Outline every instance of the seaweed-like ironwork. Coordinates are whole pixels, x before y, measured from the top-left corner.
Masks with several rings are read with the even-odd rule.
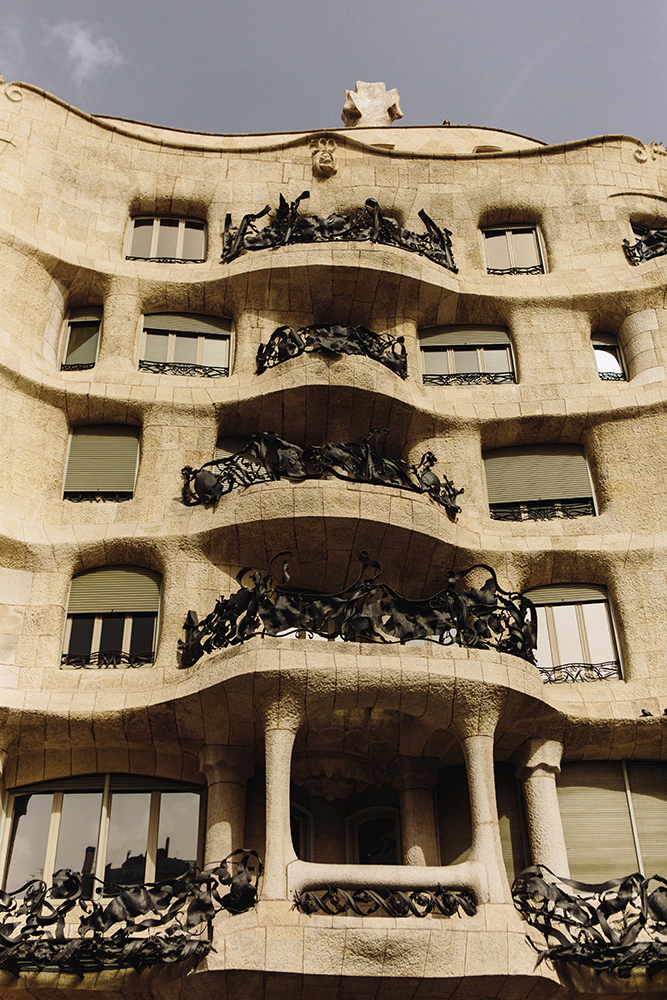
[[[245,447],[231,457],[215,460],[196,470],[188,465],[181,470],[185,480],[182,497],[185,505],[212,504],[236,488],[285,479],[298,482],[313,479],[320,479],[327,473],[341,480],[398,488],[425,495],[454,515],[461,511],[455,500],[465,489],[455,489],[453,482],[444,475],[438,476],[432,471],[438,459],[430,450],[424,453],[416,466],[400,459],[391,459],[379,454],[378,441],[389,433],[389,429],[373,430],[362,442],[299,446],[284,440],[271,431],[250,436]]]
[[[379,911],[393,917],[405,917],[409,916],[424,917],[434,913],[449,917],[458,913],[473,916],[478,911],[474,896],[469,891],[451,891],[439,886],[430,890],[425,889],[413,890],[383,889],[377,890],[364,888],[346,889],[337,887],[322,889],[313,889],[294,893],[294,907],[302,913],[336,915],[352,913],[359,916],[369,916]]]
[[[138,370],[159,374],[180,375],[190,377],[227,377],[229,373],[229,367],[216,367],[184,362],[157,362],[145,360],[139,360]]]
[[[526,501],[514,503],[508,503],[490,504],[490,515],[492,519],[503,521],[518,521],[533,520],[540,521],[556,519],[572,519],[584,516],[595,516],[595,510],[592,498],[579,498],[568,500],[538,501]]]
[[[77,668],[94,667],[100,668],[111,667],[137,667],[148,666],[154,662],[154,652],[147,654],[132,654],[119,650],[101,650],[82,654],[72,654],[64,651],[61,655],[61,665]]]
[[[271,567],[264,574],[250,568],[243,568],[236,577],[239,589],[227,598],[221,596],[211,613],[200,623],[195,611],[188,611],[184,626],[186,638],[178,644],[183,668],[191,667],[206,653],[242,643],[256,636],[302,635],[361,642],[396,643],[423,640],[445,646],[457,645],[510,653],[533,663],[537,631],[536,612],[533,603],[521,594],[506,591],[499,586],[495,573],[488,565],[480,564],[463,571],[449,571],[444,589],[425,600],[408,600],[380,580],[381,566],[363,550],[357,555],[362,567],[356,582],[337,594],[289,589],[288,552],[280,552],[272,561],[283,558],[283,583],[276,582]],[[477,588],[465,580],[479,570],[489,575]]]
[[[545,960],[570,962],[587,967],[597,972],[613,972],[621,978],[628,978],[635,969],[644,968],[650,977],[667,969],[667,880],[657,876],[648,879],[639,873],[598,884],[589,884],[557,877],[545,866],[534,866],[523,871],[514,882],[512,892],[515,905],[524,918],[544,935],[548,947],[541,949],[529,938],[530,942],[538,953],[538,964]]]
[[[488,274],[499,275],[536,275],[544,273],[544,268],[542,264],[537,264],[526,267],[490,268],[486,269]]]
[[[397,247],[420,254],[457,274],[451,248],[451,231],[440,228],[422,209],[418,214],[426,229],[425,233],[419,234],[403,228],[392,218],[384,216],[377,201],[372,198],[367,199],[363,207],[346,216],[333,213],[327,217],[298,215],[299,204],[310,197],[310,192],[306,190],[292,203],[288,203],[282,194],[272,221],[260,229],[254,223],[270,214],[272,208],[268,204],[259,213],[246,213],[238,227],[233,227],[230,213],[226,217],[223,238],[222,260],[226,263],[233,261],[244,251],[274,248],[291,244],[337,241],[366,241]]]
[[[313,325],[297,329],[287,326],[279,327],[274,331],[266,345],[260,343],[256,357],[257,374],[261,374],[268,369],[307,352],[322,351],[341,354],[366,356],[380,363],[404,379],[408,378],[407,365],[407,356],[403,336],[394,337],[390,334],[376,334],[362,326],[353,327],[339,324]]]
[[[227,856],[215,870],[198,873],[194,868],[176,877],[145,885],[125,885],[99,882],[91,876],[63,869],[54,873],[51,888],[42,880],[30,880],[14,892],[0,891],[0,967],[17,976],[21,972],[49,967],[83,976],[86,971],[128,967],[140,971],[144,966],[193,958],[199,961],[212,950],[213,918],[223,910],[235,915],[252,908],[257,900],[257,882],[264,868],[256,851],[238,849]],[[85,898],[93,884],[93,898]]]
[[[620,662],[616,660],[594,663],[573,663],[551,666],[540,666],[539,670],[545,683],[555,683],[588,682],[612,679],[618,679],[622,677]]]
[[[516,378],[514,372],[485,372],[463,373],[423,374],[422,378],[423,384],[428,385],[486,385],[516,383]]]
[[[623,239],[623,248],[629,262],[635,266],[659,256],[667,254],[667,229],[652,229],[648,228],[642,231],[637,226],[636,233],[639,238],[635,244],[631,244],[627,239]]]

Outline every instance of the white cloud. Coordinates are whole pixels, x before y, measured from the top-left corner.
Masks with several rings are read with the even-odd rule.
[[[125,61],[114,40],[97,33],[95,27],[77,21],[60,23],[48,29],[48,39],[64,44],[67,59],[75,82],[79,85],[92,78],[102,70],[122,65]]]

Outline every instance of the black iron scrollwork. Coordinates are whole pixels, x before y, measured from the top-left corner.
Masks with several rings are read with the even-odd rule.
[[[386,584],[378,581],[382,567],[363,550],[358,555],[362,568],[357,581],[340,593],[302,592],[289,589],[288,552],[279,553],[272,561],[283,558],[283,583],[277,583],[270,568],[265,574],[245,567],[237,574],[238,592],[218,600],[213,611],[200,623],[194,610],[188,612],[184,626],[187,638],[179,643],[182,667],[190,667],[206,653],[245,642],[255,636],[318,635],[328,639],[340,638],[347,641],[402,644],[409,641],[424,640],[445,646],[456,645],[509,653],[534,663],[537,629],[535,606],[523,595],[502,590],[491,567],[480,564],[463,571],[449,571],[445,588],[429,599],[415,601],[404,598]],[[479,570],[489,574],[479,588],[467,583],[466,578]],[[248,586],[242,582],[248,575],[250,579]]]
[[[193,958],[199,962],[212,948],[213,918],[223,910],[235,915],[252,908],[257,900],[257,882],[264,868],[256,852],[239,849],[227,856],[215,870],[198,873],[194,868],[181,875],[148,885],[125,885],[102,883],[90,876],[63,869],[55,873],[50,889],[42,880],[29,881],[13,893],[0,891],[0,967],[17,976],[22,971],[53,967],[82,976],[88,971],[128,967],[140,971],[144,966]],[[86,898],[84,886],[100,886],[91,898]],[[65,935],[78,923],[75,937]]]
[[[72,364],[63,363],[60,367],[60,371],[81,371],[93,369],[95,366],[95,362],[90,363]]]
[[[627,258],[632,265],[638,265],[653,258],[667,254],[667,229],[647,229],[640,233],[638,228],[636,233],[639,237],[636,243],[631,245],[628,239],[623,239],[623,248]]]
[[[657,876],[646,878],[639,873],[600,884],[589,884],[557,877],[545,865],[527,868],[515,881],[512,890],[515,905],[527,922],[540,931],[547,941],[547,948],[541,949],[529,938],[530,942],[538,952],[538,964],[545,960],[571,962],[599,972],[613,972],[621,978],[628,978],[635,969],[644,968],[650,977],[667,969],[667,880]]]
[[[256,357],[257,374],[261,374],[266,370],[304,353],[317,350],[341,354],[366,356],[382,364],[404,379],[408,378],[407,365],[407,356],[403,336],[395,337],[389,334],[376,334],[362,326],[353,327],[337,324],[324,325],[313,325],[296,330],[287,326],[276,328],[266,345],[260,344]]]
[[[429,374],[422,375],[423,384],[428,385],[454,386],[467,385],[487,385],[516,383],[516,378],[514,372],[475,372],[473,373]]]
[[[366,200],[364,207],[347,216],[333,213],[327,217],[298,215],[299,204],[310,196],[310,191],[304,191],[294,202],[288,203],[282,194],[273,220],[261,229],[254,224],[272,211],[269,205],[259,212],[246,214],[237,228],[232,226],[230,214],[226,215],[222,259],[226,263],[233,261],[244,251],[274,248],[291,244],[333,241],[366,241],[397,247],[423,255],[457,274],[451,248],[451,231],[439,228],[423,209],[418,214],[426,229],[425,233],[419,234],[400,227],[394,219],[384,216],[377,201],[371,198]]]
[[[346,889],[329,887],[325,890],[316,889],[294,893],[294,907],[302,913],[336,915],[353,913],[359,916],[369,916],[379,911],[393,917],[405,917],[409,916],[424,917],[434,912],[449,917],[459,912],[473,917],[478,909],[473,895],[466,891],[450,891],[439,886],[431,890],[422,889],[409,891],[399,890]]]
[[[455,500],[465,489],[455,489],[452,481],[445,476],[439,477],[432,470],[438,459],[428,450],[416,466],[400,459],[390,459],[379,454],[377,441],[389,433],[389,429],[373,430],[361,443],[326,444],[319,446],[308,445],[303,448],[279,438],[275,433],[267,432],[249,436],[247,445],[233,456],[209,462],[197,470],[187,465],[181,470],[185,480],[182,497],[185,505],[212,504],[235,488],[284,479],[298,482],[311,479],[320,479],[327,473],[341,480],[398,488],[425,495],[454,515],[461,511]]]
[[[142,655],[132,654],[119,650],[102,650],[85,654],[72,654],[64,652],[61,656],[61,665],[77,668],[92,667],[100,668],[113,667],[137,667],[146,666],[154,662],[154,653]]]
[[[545,501],[526,501],[519,503],[508,503],[490,504],[490,515],[492,519],[503,521],[522,521],[529,520],[542,521],[556,519],[572,519],[584,516],[595,516],[594,502],[589,498],[579,498],[581,499]]]
[[[536,275],[544,273],[544,267],[540,264],[524,267],[492,268],[487,268],[487,273],[495,275]]]
[[[574,663],[552,666],[540,666],[539,670],[545,683],[590,682],[611,679],[620,679],[622,675],[619,661],[614,660],[597,663]]]
[[[227,377],[229,373],[229,367],[215,367],[183,362],[156,362],[144,360],[139,360],[138,370],[159,374],[180,375],[190,377]]]

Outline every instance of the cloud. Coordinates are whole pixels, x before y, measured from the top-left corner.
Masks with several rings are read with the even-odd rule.
[[[49,28],[47,32],[48,40],[63,44],[74,81],[80,85],[94,77],[102,70],[120,66],[125,60],[114,40],[99,34],[93,26],[77,21],[61,23]]]

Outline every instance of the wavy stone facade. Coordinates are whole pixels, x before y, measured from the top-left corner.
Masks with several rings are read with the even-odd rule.
[[[639,970],[630,981],[539,964],[512,903],[494,791],[494,760],[523,784],[526,857],[567,876],[568,857],[555,795],[561,761],[662,760],[667,692],[667,527],[664,498],[667,463],[667,317],[663,258],[632,267],[622,251],[633,225],[659,229],[667,211],[667,165],[660,148],[620,135],[550,146],[502,131],[465,127],[340,129],[284,135],[212,136],[87,115],[30,85],[1,85],[0,90],[0,323],[4,480],[0,495],[0,691],[4,780],[7,791],[41,782],[103,773],[182,781],[208,788],[204,864],[210,867],[239,847],[255,848],[266,862],[257,907],[214,918],[212,951],[201,961],[75,974],[53,968],[0,973],[0,995],[107,992],[115,996],[388,998],[553,997],[666,988]],[[357,577],[357,552],[366,550],[395,590],[416,601],[439,591],[448,572],[486,563],[508,591],[581,583],[606,587],[614,610],[623,679],[547,685],[531,662],[492,649],[327,642],[292,635],[256,637],[181,668],[177,652],[187,610],[207,614],[245,566],[262,570],[287,549],[294,586],[334,593]],[[188,507],[181,502],[182,470],[212,461],[217,439],[271,431],[297,445],[363,440],[375,428],[390,428],[394,455],[414,463],[429,450],[463,493],[456,518],[426,496],[362,482],[279,480],[231,492],[217,504]],[[71,579],[85,571],[107,566],[144,567],[163,578],[155,662],[142,668],[60,669]],[[306,189],[301,215],[349,215],[372,198],[401,228],[423,234],[420,210],[451,236],[458,274],[409,249],[370,242],[325,241],[257,250],[222,263],[224,223],[295,198]],[[508,522],[490,519],[481,457],[490,449],[581,444],[591,469],[597,516]],[[141,428],[140,465],[132,500],[70,503],[62,497],[70,433],[77,426],[127,424]],[[138,370],[144,314],[201,314],[233,322],[229,377],[208,378]],[[515,384],[423,385],[418,332],[453,325],[502,327],[510,332]],[[406,917],[306,914],[293,907],[294,892],[331,887],[426,890],[439,886],[473,893],[476,915]],[[407,379],[368,356],[307,352],[256,375],[255,355],[277,327],[341,323],[405,339]],[[137,215],[205,220],[208,247],[204,263],[126,260],[129,221]],[[402,864],[354,864],[344,836],[346,818],[365,809],[399,810]],[[473,841],[467,860],[450,865],[437,821],[447,803],[433,798],[439,771],[466,763]],[[480,229],[505,225],[540,229],[545,274],[487,274]],[[60,370],[69,312],[92,305],[104,309],[97,360],[85,371]],[[627,381],[601,381],[589,338],[598,329],[616,334],[625,358]],[[297,859],[290,830],[290,799],[310,816],[306,858]],[[335,142],[336,172],[313,171],[312,142]]]

